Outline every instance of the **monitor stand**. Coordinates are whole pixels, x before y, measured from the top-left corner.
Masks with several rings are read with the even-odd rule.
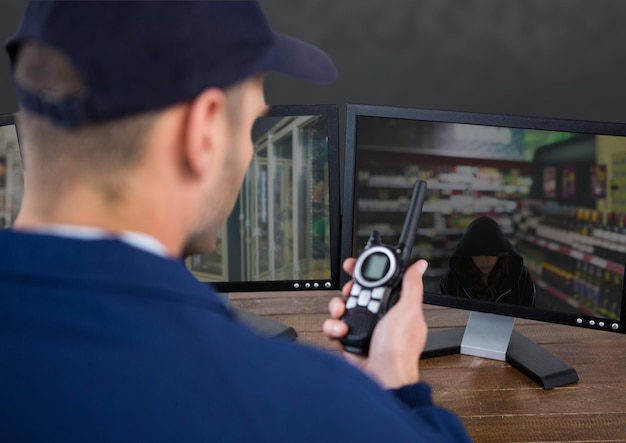
[[[421,358],[429,358],[459,353],[506,361],[546,389],[577,382],[579,378],[575,370],[557,357],[513,329],[515,318],[472,311],[465,327],[433,331],[429,332],[427,343]]]
[[[218,293],[218,297],[224,302],[237,320],[250,328],[260,335],[273,338],[275,337],[291,341],[295,341],[298,337],[296,330],[290,326],[262,316],[234,307],[230,302],[230,295],[227,293]]]
[[[229,309],[234,313],[235,318],[252,329],[259,334],[268,337],[276,337],[292,341],[296,340],[298,336],[294,328],[285,324],[276,321],[253,313],[232,307]]]

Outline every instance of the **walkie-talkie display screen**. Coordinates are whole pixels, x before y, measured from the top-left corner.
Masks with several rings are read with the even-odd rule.
[[[362,274],[365,278],[371,281],[376,281],[381,279],[387,272],[389,268],[389,260],[387,256],[383,254],[374,254],[369,257],[365,263]]]

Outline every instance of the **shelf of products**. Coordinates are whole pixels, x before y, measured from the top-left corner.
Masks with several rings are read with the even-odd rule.
[[[526,263],[533,275],[538,289],[546,292],[570,306],[573,312],[578,312],[597,317],[612,319],[619,319],[621,296],[623,284],[624,264],[626,260],[626,231],[624,227],[624,214],[610,213],[605,214],[593,209],[558,205],[553,203],[537,202],[528,202],[525,219],[519,226],[521,240],[518,247],[526,259]]]

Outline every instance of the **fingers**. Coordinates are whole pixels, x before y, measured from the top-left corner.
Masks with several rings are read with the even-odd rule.
[[[338,297],[336,297],[330,300],[328,307],[331,318],[326,320],[323,325],[323,331],[330,339],[340,339],[348,333],[348,325],[339,319],[344,315],[345,309],[345,304],[344,300]],[[349,258],[343,261],[343,270],[350,275],[352,275],[356,261],[354,258]],[[342,291],[343,296],[346,297],[349,295],[352,285],[352,281],[350,281],[343,286]]]
[[[335,298],[331,299],[328,305],[328,309],[330,314],[333,319],[337,319],[341,318],[344,314],[345,310],[345,305],[344,300],[338,297],[333,297]]]
[[[343,263],[343,268],[346,273],[350,275],[352,275],[355,266],[356,260],[357,259],[351,258],[347,258]],[[342,293],[344,297],[348,297],[351,289],[352,287],[352,280],[349,280],[342,288]]]
[[[344,285],[341,290],[343,296],[347,298],[349,296],[353,283],[353,281],[351,280],[344,284]]]
[[[323,331],[330,339],[338,339],[344,336],[348,333],[348,325],[339,319],[344,315],[345,309],[345,303],[340,297],[336,297],[331,299],[328,306],[329,312],[332,318],[326,320],[323,325]]]
[[[323,331],[329,338],[334,339],[339,339],[345,336],[348,332],[348,325],[342,321],[337,319],[326,319],[323,325]]]
[[[356,259],[351,257],[344,260],[343,264],[343,268],[346,273],[350,275],[352,275],[355,266],[356,260]]]

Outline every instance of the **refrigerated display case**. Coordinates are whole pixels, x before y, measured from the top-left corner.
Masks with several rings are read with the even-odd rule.
[[[23,170],[16,129],[12,123],[8,125],[0,125],[0,229],[11,226],[15,220],[18,214],[23,194],[24,180]]]

